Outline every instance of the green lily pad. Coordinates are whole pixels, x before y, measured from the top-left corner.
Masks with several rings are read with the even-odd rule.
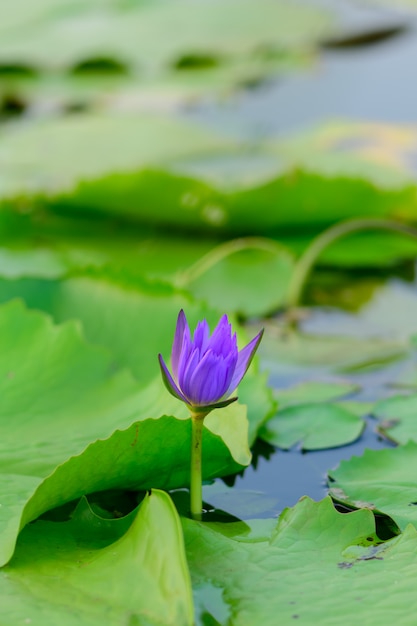
[[[315,450],[336,447],[348,444],[358,439],[365,427],[364,421],[354,413],[335,404],[316,402],[318,403],[302,404],[287,407],[279,411],[273,418],[269,419],[259,433],[260,437],[269,443],[284,449],[288,449],[299,443],[303,450]]]
[[[329,472],[330,484],[330,493],[336,500],[354,508],[370,508],[390,516],[399,527],[403,530],[409,522],[417,526],[417,483],[414,478],[417,464],[417,443],[410,442],[405,445],[394,449],[374,450],[366,450],[361,457],[354,457],[347,461],[342,461],[337,469]]]
[[[196,604],[207,623],[232,624],[239,626],[257,623],[274,626],[277,622],[277,615],[282,623],[289,624],[298,620],[307,624],[323,624],[337,626],[356,621],[372,626],[394,618],[408,623],[415,593],[417,532],[410,526],[403,535],[379,546],[375,533],[375,525],[372,513],[367,510],[346,514],[336,512],[329,498],[317,503],[305,497],[296,506],[283,512],[269,541],[252,540],[243,536],[227,537],[214,528],[187,520],[183,521],[187,555],[195,594]],[[393,583],[395,579],[395,593],[386,593]]]
[[[350,400],[343,400],[337,403],[337,404],[342,407],[355,414],[359,417],[363,417],[372,413],[375,403],[373,402],[360,401]]]
[[[2,183],[1,194],[3,198],[26,195],[60,196],[61,200],[56,203],[76,206],[69,197],[78,188],[79,198],[85,209],[105,210],[136,212],[138,207],[129,207],[137,192],[138,183],[146,193],[146,187],[157,185],[159,173],[150,171],[140,174],[141,170],[161,167],[167,169],[169,163],[193,154],[209,154],[215,150],[230,150],[234,142],[214,135],[196,125],[159,116],[81,114],[76,116],[59,119],[37,121],[24,128],[3,133],[0,151],[0,162],[7,168]],[[102,194],[96,195],[99,189],[94,190],[87,182],[102,179]],[[114,193],[108,197],[109,185],[119,194],[128,194],[123,198]],[[182,180],[173,178],[173,183],[178,192]],[[193,193],[192,185],[187,184],[189,193]],[[189,209],[185,198],[183,210]],[[186,185],[181,193],[188,191]]]
[[[359,181],[342,158],[336,172],[327,170],[318,159],[312,164],[302,161],[295,137],[290,147],[278,142],[276,150],[264,144],[251,151],[234,140],[214,135],[196,125],[153,115],[133,115],[85,113],[60,119],[36,120],[20,128],[10,127],[3,135],[0,150],[0,162],[4,176],[0,193],[4,208],[26,210],[25,222],[46,221],[56,214],[110,216],[192,232],[219,233],[237,236],[244,234],[280,235],[285,227],[287,232],[303,224],[311,230],[311,235],[343,218],[352,217],[352,207],[368,206],[368,215],[415,220],[416,210],[415,175],[411,172],[387,175],[386,167],[376,164],[377,176],[363,168],[360,158],[355,168],[363,172]],[[329,130],[323,129],[322,134],[333,135]],[[398,214],[398,206],[407,208]],[[316,155],[314,141],[311,154]],[[275,210],[278,197],[280,210]],[[311,206],[312,198],[318,206]],[[335,205],[335,197],[341,205]]]
[[[118,531],[114,530],[113,543],[91,532],[98,519],[88,527],[85,519],[80,519],[81,512],[76,513],[71,521],[58,523],[39,521],[25,528],[20,537],[17,550],[11,563],[0,571],[0,587],[2,599],[2,616],[9,624],[29,622],[35,626],[74,625],[96,626],[106,623],[110,626],[118,626],[123,623],[163,626],[191,625],[193,621],[193,605],[190,580],[184,549],[182,532],[177,513],[168,495],[156,490],[146,497],[128,531],[117,538]],[[120,525],[121,520],[113,520],[107,524]]]
[[[90,501],[86,496],[82,496],[74,508],[73,503],[69,503],[68,507],[71,507],[71,512],[69,516],[72,522],[74,532],[86,542],[92,540],[97,543],[102,542],[103,546],[110,544],[119,539],[129,530],[137,515],[139,506],[137,506],[126,514],[122,515],[118,510],[111,513],[107,510],[102,508],[95,503]],[[59,517],[60,509],[55,509],[43,517],[43,520],[60,522],[67,521],[67,518],[63,519]],[[52,513],[58,514],[58,519],[51,519]],[[139,494],[135,494],[136,500],[136,504],[139,500]],[[144,499],[150,494],[146,493]]]
[[[314,52],[320,37],[334,30],[333,21],[325,10],[284,0],[263,0],[255,7],[249,0],[220,2],[216,0],[198,7],[190,0],[138,2],[105,4],[91,0],[85,3],[66,1],[58,5],[55,0],[34,0],[34,5],[28,13],[7,7],[0,12],[0,65],[7,85],[30,102],[85,102],[99,105],[124,103],[128,106],[173,106],[184,98],[215,90],[227,93],[233,88],[254,84],[268,76],[306,63]]]
[[[378,431],[385,436],[396,443],[405,443],[409,441],[417,442],[417,427],[416,423],[417,401],[417,395],[413,394],[409,396],[395,396],[382,400],[376,404],[373,410],[373,414],[378,420]]]
[[[10,8],[5,8],[7,28],[3,31],[0,59],[13,57],[14,62],[53,68],[68,67],[85,60],[106,57],[138,66],[143,72],[143,66],[173,65],[183,55],[195,55],[195,65],[198,66],[198,57],[226,58],[241,55],[250,56],[256,53],[256,48],[266,45],[265,55],[316,41],[321,33],[329,28],[328,15],[308,6],[293,6],[290,2],[263,0],[255,9],[249,1],[239,2],[228,0],[226,4],[215,1],[198,8],[188,0],[175,0],[169,3],[159,0],[145,3],[137,2],[126,5],[103,5],[97,2],[76,3],[66,2],[59,7],[51,0],[47,3],[37,1],[39,10],[31,9],[32,19],[22,16],[18,19],[14,10],[13,27],[7,17]],[[76,45],[73,37],[74,29],[80,34]],[[84,22],[91,26],[80,31],[78,26]],[[56,56],[51,55],[51,50],[56,50]],[[183,27],[186,21],[188,28]]]

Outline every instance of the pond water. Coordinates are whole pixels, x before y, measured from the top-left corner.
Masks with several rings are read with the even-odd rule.
[[[415,79],[415,61],[417,57],[417,36],[414,22],[398,13],[381,8],[369,9],[341,2],[346,32],[384,29],[388,25],[398,25],[400,33],[372,45],[327,49],[314,67],[267,84],[255,90],[249,91],[226,104],[206,103],[185,113],[186,117],[198,120],[216,130],[243,138],[255,138],[301,130],[330,119],[341,118],[390,122],[415,122],[417,107],[417,83]],[[275,516],[285,507],[294,505],[301,496],[308,495],[317,500],[327,494],[326,471],[336,467],[340,461],[362,453],[367,448],[376,449],[392,445],[376,434],[374,420],[368,415],[364,433],[356,442],[339,448],[303,453],[297,448],[283,452],[259,441],[254,450],[254,463],[239,476],[204,487],[204,499],[213,506],[241,518]],[[358,313],[334,307],[313,307],[301,327],[302,331],[315,335],[341,335],[366,338],[376,336],[401,340],[417,332],[417,293],[413,269],[409,270],[411,280],[387,277],[384,285]],[[360,385],[361,389],[354,399],[373,401],[396,392],[392,383],[415,369],[414,363],[410,358],[337,377],[322,371],[314,378],[313,369],[286,368],[265,355],[260,349],[261,366],[270,372],[270,384],[278,389],[305,380],[342,378]],[[349,308],[354,308],[356,274],[351,277],[352,300]]]

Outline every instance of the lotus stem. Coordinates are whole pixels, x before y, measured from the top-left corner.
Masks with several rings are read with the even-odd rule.
[[[287,303],[290,308],[294,308],[300,305],[302,295],[306,282],[313,267],[318,258],[325,249],[335,241],[353,232],[364,230],[386,230],[400,233],[413,238],[417,240],[417,230],[413,227],[386,219],[370,218],[361,218],[357,219],[352,219],[340,222],[329,228],[314,239],[297,261],[289,288]]]
[[[191,457],[190,480],[190,505],[191,517],[195,520],[202,521],[202,445],[203,423],[207,413],[191,413],[192,436],[191,439]]]

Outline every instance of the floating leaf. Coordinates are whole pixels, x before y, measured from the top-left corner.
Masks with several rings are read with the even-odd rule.
[[[327,11],[310,6],[295,5],[287,0],[261,0],[256,7],[248,0],[213,1],[198,7],[190,0],[114,3],[102,3],[92,0],[83,3],[66,0],[59,5],[53,0],[35,0],[27,16],[18,2],[19,11],[8,7],[0,11],[0,77],[4,75],[17,91],[30,100],[68,102],[121,103],[138,107],[144,102],[149,107],[153,103],[176,104],[182,97],[218,89],[228,93],[231,87],[251,86],[271,74],[305,63],[314,50],[321,35],[331,33],[334,27]]]
[[[114,216],[147,224],[208,233],[280,235],[304,224],[313,234],[340,219],[352,217],[352,207],[358,207],[357,217],[362,217],[364,205],[369,215],[414,220],[417,213],[415,177],[411,174],[388,176],[385,168],[378,165],[379,179],[364,174],[360,180],[341,162],[339,172],[329,172],[314,160],[314,167],[298,160],[297,138],[293,140],[295,149],[284,145],[275,151],[265,144],[251,151],[237,142],[211,133],[195,124],[151,115],[85,114],[50,120],[36,120],[19,129],[12,127],[3,134],[0,153],[3,176],[0,198],[9,210],[15,205],[29,213],[25,219],[30,222],[49,214]],[[358,171],[364,164],[359,160]],[[276,210],[278,198],[280,210]]]
[[[293,6],[290,2],[262,0],[255,11],[250,1],[227,0],[226,5],[218,0],[198,8],[188,0],[176,0],[168,3],[158,0],[144,4],[140,2],[106,6],[94,0],[86,3],[65,2],[58,7],[52,0],[48,2],[37,0],[29,17],[12,12],[14,19],[10,27],[10,15],[6,15],[7,27],[3,33],[0,57],[4,59],[13,56],[14,62],[29,63],[54,68],[72,65],[89,59],[108,58],[118,61],[123,60],[142,69],[144,64],[154,68],[162,64],[172,65],[183,55],[194,56],[194,65],[209,65],[210,55],[215,62],[218,57],[253,56],[259,46],[261,55],[263,45],[265,56],[308,42],[317,41],[318,35],[329,27],[328,15],[308,6]],[[75,46],[73,35],[76,30],[80,36]],[[88,26],[80,32],[80,22]],[[1,14],[10,12],[7,7]],[[55,50],[55,56],[51,55],[51,50]],[[183,28],[185,21],[189,27]]]
[[[350,400],[343,400],[339,402],[338,401],[338,405],[357,415],[359,417],[363,417],[372,413],[374,405],[373,402],[360,401]]]
[[[303,450],[314,450],[342,446],[356,440],[361,434],[365,425],[362,419],[353,413],[335,404],[316,403],[289,406],[279,411],[274,418],[270,418],[258,435],[269,443],[287,450],[299,442]]]
[[[73,209],[77,206],[76,195],[87,210],[109,211],[134,214],[139,208],[129,207],[141,188],[145,195],[149,192],[149,186],[157,191],[159,172],[146,171],[159,165],[162,170],[168,168],[169,163],[192,154],[210,153],[214,150],[229,150],[234,142],[214,135],[196,125],[157,116],[81,114],[76,116],[59,119],[37,121],[24,128],[3,134],[0,152],[0,162],[6,168],[2,182],[1,197],[43,194],[52,198],[61,197],[54,203],[59,206],[67,205]],[[173,177],[173,186],[166,197],[176,189],[177,202],[182,203],[178,193],[196,193],[195,185]],[[101,180],[101,189],[91,182]],[[182,211],[190,209],[185,201]]]
[[[417,443],[417,425],[416,421],[417,405],[417,396],[415,394],[408,396],[395,396],[382,400],[376,404],[373,410],[374,416],[379,420],[378,427],[378,431],[388,438],[396,443],[405,443],[411,440]]]
[[[394,449],[374,450],[365,450],[362,457],[354,457],[347,461],[342,461],[337,469],[329,472],[331,495],[338,501],[355,508],[370,508],[390,516],[402,530],[409,522],[417,526],[417,484],[414,478],[417,467],[417,443],[411,442],[405,445]]]

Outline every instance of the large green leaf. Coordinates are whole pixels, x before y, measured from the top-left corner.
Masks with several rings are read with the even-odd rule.
[[[52,120],[39,120],[25,127],[3,132],[0,145],[0,161],[5,168],[1,191],[2,198],[39,193],[51,196],[63,196],[61,203],[76,205],[67,195],[73,193],[79,185],[79,202],[84,204],[84,209],[110,210],[133,214],[141,209],[131,205],[139,199],[137,192],[142,189],[144,200],[151,186],[156,193],[159,178],[158,172],[143,171],[155,167],[167,168],[171,162],[193,154],[209,154],[215,150],[228,150],[233,146],[233,142],[210,133],[194,124],[153,115],[129,115],[81,114]],[[182,194],[187,190],[180,178],[173,177],[171,188],[165,195],[166,201],[175,189],[177,194],[182,185]],[[92,187],[87,182],[102,179],[101,187]],[[194,192],[192,183],[188,183],[189,194]],[[153,213],[143,206],[149,218]],[[183,211],[189,208],[185,198]]]
[[[43,314],[26,311],[18,301],[0,307],[0,386],[2,397],[0,413],[0,495],[4,506],[0,508],[1,546],[1,563],[7,561],[12,554],[18,532],[27,523],[46,511],[87,493],[113,488],[148,489],[152,487],[166,488],[187,486],[189,482],[190,421],[185,407],[166,392],[159,378],[152,384],[142,390],[126,370],[113,376],[110,357],[103,349],[90,346],[82,338],[78,324],[72,323],[57,327]],[[207,478],[237,470],[249,462],[246,408],[237,404],[211,414],[206,421],[204,449],[204,473]]]
[[[329,498],[317,503],[305,497],[292,509],[286,509],[282,514],[269,540],[247,536],[237,531],[235,536],[225,536],[220,525],[216,527],[187,520],[183,521],[187,553],[193,584],[196,590],[196,603],[202,615],[202,622],[239,626],[257,623],[274,626],[279,622],[289,624],[298,620],[309,626],[319,623],[337,626],[358,621],[373,626],[392,620],[406,624],[410,623],[410,607],[414,607],[416,566],[415,555],[417,536],[415,529],[411,527],[402,536],[382,545],[377,545],[373,515],[368,510],[343,515],[335,511]],[[395,580],[395,593],[386,593],[392,586]]]
[[[376,164],[377,176],[364,170],[360,158],[356,168],[362,172],[359,180],[342,159],[335,170],[327,171],[319,159],[310,164],[302,160],[303,151],[278,142],[276,151],[264,144],[251,151],[234,141],[214,135],[196,125],[151,115],[82,114],[61,119],[34,121],[21,128],[12,127],[3,134],[0,146],[0,161],[4,175],[0,192],[4,207],[30,211],[25,220],[45,220],[44,208],[66,214],[113,215],[144,223],[211,233],[282,235],[283,230],[298,229],[302,222],[313,234],[340,219],[363,215],[363,206],[367,206],[367,214],[415,220],[416,214],[415,175],[394,167],[392,177],[386,174],[387,167]],[[411,255],[408,241],[405,256]]]
[[[314,450],[341,446],[350,443],[358,438],[361,434],[365,425],[364,421],[354,413],[336,404],[317,402],[290,406],[278,411],[276,415],[267,422],[258,435],[269,443],[284,449],[288,449],[299,443],[303,450]]]
[[[405,445],[394,449],[374,450],[366,450],[361,457],[353,457],[349,460],[341,462],[338,468],[329,472],[331,492],[335,499],[355,508],[360,508],[364,507],[374,509],[392,517],[396,524],[403,530],[409,522],[417,526],[417,484],[414,478],[417,466],[417,444],[412,441]]]
[[[294,4],[286,0],[261,0],[256,6],[249,0],[216,0],[197,6],[191,0],[154,0],[145,2],[105,3],[90,0],[83,3],[66,0],[60,4],[54,0],[35,0],[28,13],[19,6],[0,8],[0,80],[3,72],[6,86],[25,100],[70,103],[121,104],[136,107],[158,105],[170,107],[183,97],[220,89],[227,94],[231,88],[254,84],[271,74],[306,62],[321,36],[330,33],[333,27],[328,12],[308,5]]]
[[[92,58],[112,57],[117,61],[138,66],[141,71],[163,64],[172,65],[184,55],[211,56],[213,60],[254,55],[259,47],[266,46],[265,54],[280,54],[285,49],[316,41],[319,35],[329,27],[327,15],[310,7],[295,6],[287,1],[261,0],[256,9],[250,1],[227,0],[226,4],[215,0],[198,8],[191,0],[132,2],[127,5],[92,1],[81,3],[65,2],[61,5],[55,1],[36,0],[33,4],[38,5],[37,19],[21,15],[19,20],[14,9],[14,24],[2,29],[2,44],[0,48],[0,57],[4,61],[13,57],[13,62],[51,68],[67,67]],[[74,42],[74,32],[78,32],[78,41]],[[2,12],[7,14],[10,10],[6,6]],[[84,30],[79,27],[84,21]]]
[[[2,620],[9,624],[30,623],[34,626],[73,626],[81,624],[87,626],[131,624],[155,626],[187,626],[193,624],[193,609],[190,579],[184,549],[182,531],[178,516],[168,494],[153,490],[144,500],[129,530],[118,539],[103,541],[103,533],[93,532],[94,524],[87,525],[77,512],[71,521],[58,523],[39,521],[29,526],[22,532],[16,553],[11,563],[0,571],[0,591],[2,599]],[[122,520],[107,521],[106,525],[118,525]]]

